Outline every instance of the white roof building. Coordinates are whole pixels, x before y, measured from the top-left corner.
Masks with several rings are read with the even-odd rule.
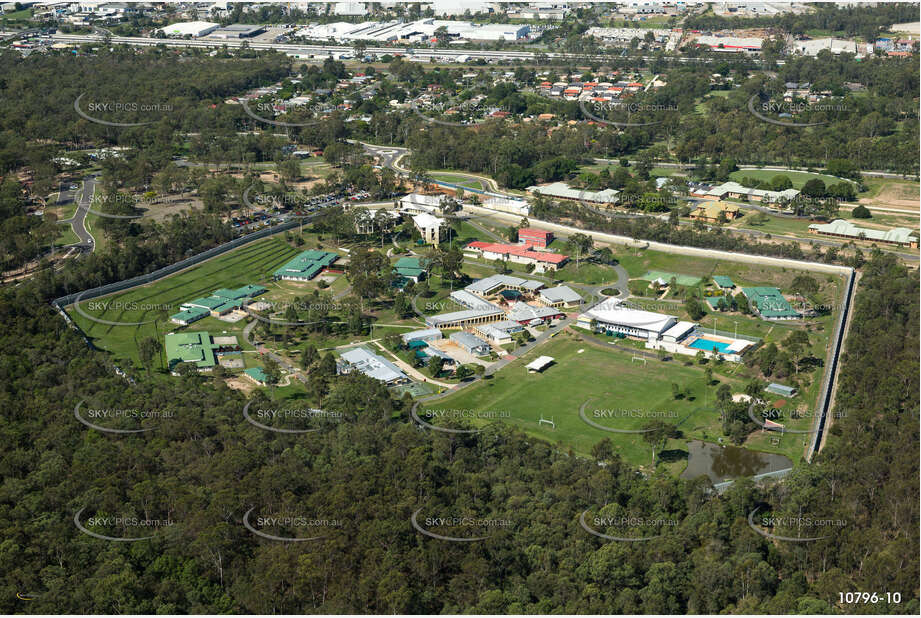
[[[439,28],[444,27],[447,35],[472,40],[489,40],[496,41],[502,39],[512,41],[528,36],[531,27],[526,24],[476,24],[466,21],[440,20],[429,17],[410,22],[394,21],[383,22],[371,21],[356,23],[339,22],[330,24],[312,24],[298,30],[296,35],[315,40],[324,40],[333,39],[339,42],[349,42],[359,40],[375,41],[382,43],[396,41],[423,42],[431,39]]]
[[[833,54],[848,53],[858,55],[858,46],[856,41],[828,38],[822,38],[802,41],[793,41],[790,46],[791,51],[798,54],[809,56],[815,56],[821,51],[825,49],[829,50]]]
[[[512,307],[507,316],[509,320],[521,323],[538,323],[562,314],[560,310],[550,307],[540,307],[527,304],[523,302],[517,302]]]
[[[530,292],[538,290],[544,285],[542,282],[509,275],[499,274],[494,274],[479,280],[475,281],[464,288],[465,290],[481,295],[486,296],[495,291],[508,288]]]
[[[388,384],[405,381],[409,378],[393,363],[363,347],[358,347],[342,354],[341,358],[347,364],[342,373],[347,373],[353,370],[358,370],[370,377]]]
[[[420,213],[412,216],[413,223],[422,236],[426,243],[437,245],[440,240],[441,230],[445,223],[443,219],[439,218],[427,213]]]
[[[199,21],[192,21],[190,22],[180,22],[168,25],[160,29],[166,36],[177,37],[191,36],[192,37],[201,37],[209,34],[220,27],[218,23]]]
[[[443,335],[439,329],[431,328],[427,329],[422,329],[409,332],[401,335],[403,343],[407,344],[413,341],[422,341],[427,342],[442,339]]]
[[[482,207],[490,209],[525,216],[529,215],[530,211],[530,206],[526,200],[500,197],[490,197],[482,202]]]
[[[542,289],[539,293],[541,300],[549,305],[555,305],[559,304],[570,305],[582,303],[582,297],[576,292],[568,286],[559,286],[552,288]]]
[[[570,188],[566,183],[560,182],[557,182],[542,186],[531,186],[527,188],[528,192],[552,197],[556,197],[564,199],[579,200],[596,203],[615,203],[619,192],[617,190],[609,189],[598,191],[593,191]]]
[[[745,51],[760,51],[763,43],[764,39],[755,37],[740,37],[724,36],[704,35],[697,38],[695,42],[697,45],[710,47],[711,50],[718,51],[736,52]]]
[[[485,13],[491,11],[496,3],[477,0],[433,0],[432,7],[435,15],[440,16],[451,16],[462,15],[469,10],[471,14],[482,12]]]
[[[532,372],[540,372],[554,362],[555,358],[548,356],[541,356],[536,359],[530,363],[526,365],[527,369]]]
[[[811,233],[828,235],[854,239],[860,239],[904,246],[917,247],[918,239],[910,229],[900,227],[887,230],[859,227],[846,220],[838,219],[826,224],[811,224],[807,230]]]
[[[580,315],[578,320],[580,325],[587,326],[593,319],[603,328],[628,335],[641,338],[647,338],[651,335],[658,337],[674,326],[677,322],[677,317],[664,314],[626,307],[621,299],[615,298],[608,298]]]
[[[662,334],[663,340],[671,342],[677,342],[683,339],[698,326],[695,322],[679,321],[663,333]]]
[[[449,197],[445,194],[427,195],[416,193],[411,193],[400,198],[400,211],[410,214],[419,214],[424,213],[432,215],[438,212],[441,204]]]
[[[499,308],[496,305],[466,290],[456,290],[450,294],[450,298],[458,304],[469,309],[488,309]]]
[[[745,187],[737,182],[729,181],[714,187],[706,195],[721,199],[728,195],[733,194],[750,198],[754,198],[764,202],[778,202],[782,200],[791,200],[796,198],[800,193],[800,191],[792,188],[779,191],[757,189]],[[781,172],[777,175],[783,175]]]

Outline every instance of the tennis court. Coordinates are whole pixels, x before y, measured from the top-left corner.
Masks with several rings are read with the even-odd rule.
[[[435,390],[431,385],[418,382],[411,382],[406,384],[396,385],[390,389],[399,397],[408,392],[413,398],[418,397],[433,393]]]

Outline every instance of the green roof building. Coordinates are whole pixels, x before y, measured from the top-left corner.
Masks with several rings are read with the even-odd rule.
[[[165,336],[165,344],[168,367],[172,371],[175,366],[184,362],[193,363],[200,369],[210,369],[216,364],[215,349],[221,346],[214,344],[208,332],[203,331],[195,332],[171,333]]]
[[[242,307],[242,302],[239,300],[226,300],[224,303],[214,308],[212,311],[218,315],[224,315]]]
[[[213,297],[217,297],[222,298],[226,300],[238,300],[246,297],[246,293],[239,290],[232,290],[225,288],[220,288],[222,289],[215,290],[212,294]]]
[[[713,281],[719,288],[724,289],[731,289],[735,287],[735,285],[731,279],[727,276],[721,276],[717,275],[712,277]]]
[[[418,282],[422,279],[427,272],[420,258],[408,257],[402,257],[394,264],[394,272],[400,277]]]
[[[267,380],[268,378],[263,369],[259,367],[255,367],[244,370],[244,374],[246,375],[258,384],[263,385],[267,384]]]
[[[742,291],[749,300],[753,307],[765,319],[774,320],[797,319],[801,317],[800,313],[796,312],[786,299],[782,295],[779,289],[772,287],[743,287]]]
[[[312,279],[323,270],[335,262],[340,257],[335,253],[317,250],[305,250],[274,272],[275,279],[302,281],[308,281]]]
[[[188,310],[192,308],[201,308],[210,311],[227,302],[226,298],[214,296],[204,297],[183,303],[180,306],[181,309]]]
[[[234,290],[223,288],[216,290],[212,293],[212,297],[219,297],[228,300],[241,300],[241,299],[254,297],[267,291],[266,287],[255,285],[247,285]]]
[[[250,284],[237,289],[236,292],[244,294],[244,297],[252,298],[256,296],[260,295],[268,291],[268,288],[258,285]]]
[[[183,325],[187,325],[205,317],[209,315],[209,311],[206,309],[198,307],[190,307],[190,308],[173,315],[169,318],[172,322]]]

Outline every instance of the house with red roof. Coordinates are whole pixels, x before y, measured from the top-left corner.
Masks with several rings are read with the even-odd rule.
[[[474,241],[467,245],[463,250],[489,260],[507,260],[511,262],[525,264],[534,264],[536,273],[554,270],[563,266],[570,259],[566,255],[544,251],[533,250],[531,244],[527,242],[515,245],[511,244]]]

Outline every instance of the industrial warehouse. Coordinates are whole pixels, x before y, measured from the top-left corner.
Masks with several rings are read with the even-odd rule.
[[[299,29],[295,35],[307,39],[325,42],[332,40],[338,43],[350,43],[356,41],[366,41],[380,43],[427,43],[441,39],[485,41],[513,41],[527,37],[531,28],[526,24],[477,24],[467,21],[440,20],[432,18],[427,18],[406,23],[396,20],[383,22],[377,21],[369,21],[358,23],[337,22],[326,24],[315,24]]]

